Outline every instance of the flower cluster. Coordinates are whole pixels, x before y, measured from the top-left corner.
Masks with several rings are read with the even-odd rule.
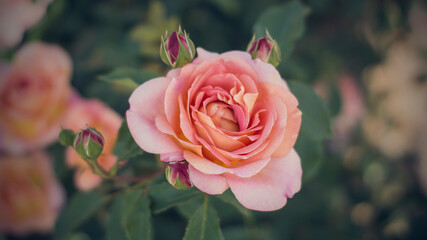
[[[51,158],[42,150],[57,140],[62,125],[77,131],[88,124],[101,130],[106,138],[102,140],[105,147],[98,148],[98,156],[102,150],[103,155],[95,160],[100,162],[101,167],[108,169],[115,164],[117,157],[112,155],[112,151],[118,130],[122,121],[119,115],[97,100],[86,100],[82,98],[71,88],[70,81],[72,69],[71,59],[63,49],[55,45],[37,42],[24,45],[15,55],[11,64],[2,63],[0,69],[0,130],[1,169],[5,171],[0,174],[1,187],[0,191],[1,199],[1,207],[7,207],[0,215],[0,230],[17,234],[22,234],[34,231],[48,231],[52,229],[58,212],[63,200],[63,192],[52,171]],[[77,167],[75,178],[77,188],[81,190],[90,190],[101,183],[101,178],[92,172],[86,162],[77,154],[73,151],[68,150],[65,155],[66,161],[70,167]],[[40,168],[32,166],[40,163]]]

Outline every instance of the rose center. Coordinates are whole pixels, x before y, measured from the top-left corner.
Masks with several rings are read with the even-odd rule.
[[[207,113],[211,118],[213,122],[216,126],[221,128],[225,130],[232,131],[236,132],[239,131],[239,126],[235,117],[234,112],[227,104],[220,102],[212,102],[214,103],[209,103],[206,108],[207,112]]]

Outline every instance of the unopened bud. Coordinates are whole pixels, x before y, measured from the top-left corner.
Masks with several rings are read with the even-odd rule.
[[[178,32],[174,32],[170,35],[166,32],[164,38],[162,35],[161,40],[160,55],[162,60],[169,66],[175,68],[180,67],[192,61],[195,55],[195,47],[193,43],[190,39],[188,34],[184,31],[183,33],[180,26]]]
[[[261,60],[268,63],[273,64],[271,65],[276,66],[280,63],[281,59],[281,56],[280,49],[276,41],[272,38],[267,30],[266,31],[266,37],[258,38],[260,39],[255,40],[255,34],[252,39],[248,45],[247,52],[251,54],[253,60],[254,59],[258,58]]]
[[[80,129],[77,133],[74,140],[73,146],[77,153],[83,158],[89,160],[96,160],[99,156],[101,153],[103,149],[104,141],[103,137],[99,132],[92,128],[88,127],[85,129]]]
[[[184,190],[189,188],[192,187],[192,183],[190,182],[188,168],[188,162],[184,161],[180,161],[178,162],[169,162],[165,172],[166,177],[169,183],[174,187],[181,190]]]
[[[74,138],[75,138],[75,134],[73,130],[69,129],[62,129],[59,135],[58,139],[61,145],[66,146],[73,146]]]

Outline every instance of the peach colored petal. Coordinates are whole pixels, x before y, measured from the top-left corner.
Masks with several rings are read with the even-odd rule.
[[[302,115],[300,110],[297,108],[298,104],[298,101],[292,93],[286,88],[280,86],[276,84],[268,83],[264,83],[260,85],[260,94],[263,96],[275,96],[279,98],[282,103],[286,106],[288,116],[286,120],[286,125],[282,142],[275,152],[273,153],[272,157],[281,157],[287,155],[288,153],[293,147],[296,141],[299,131],[301,123],[301,119]]]
[[[199,171],[205,174],[212,175],[216,175],[226,173],[234,174],[240,177],[250,177],[256,174],[262,170],[270,160],[270,158],[265,158],[255,162],[247,164],[243,166],[234,168],[229,168],[223,167],[193,153],[188,151],[184,151],[184,157],[190,164],[192,166]]]
[[[96,175],[88,168],[85,169],[83,168],[75,172],[74,179],[77,188],[82,191],[89,191],[98,186],[102,181],[102,180],[100,176]]]
[[[164,99],[164,109],[166,117],[171,126],[175,131],[179,131],[179,123],[178,118],[179,120],[180,111],[179,104],[177,100],[180,98],[180,94],[185,90],[184,85],[185,84],[181,78],[172,78],[172,79],[168,86],[167,87]]]
[[[164,114],[164,105],[165,93],[167,88],[171,81],[171,79],[164,77],[159,77],[146,82],[138,87],[132,94],[129,99],[130,111],[134,112],[139,115],[151,121],[153,121],[156,116]]]
[[[222,57],[222,58],[226,60],[225,65],[228,72],[233,74],[234,75],[238,76],[243,75],[248,76],[252,81],[245,82],[249,84],[253,87],[253,83],[251,84],[251,82],[256,81],[260,78],[257,75],[256,69],[254,69],[252,65],[253,61],[250,59],[250,55],[246,53],[239,52],[235,51],[237,52],[229,52],[226,54],[222,54],[226,56]],[[248,58],[244,59],[246,60],[241,60],[244,58],[238,58],[238,55],[242,55]],[[247,78],[243,78],[243,80],[248,80]]]
[[[130,108],[126,113],[129,129],[133,137],[138,145],[147,152],[160,154],[179,151],[178,147],[168,135],[161,132],[156,126],[155,120],[157,116],[164,115],[164,99],[166,90],[171,80],[168,78],[164,77],[153,79],[139,86],[132,94],[129,100]]]
[[[163,133],[170,135],[171,135],[175,136],[175,132],[173,128],[170,125],[165,116],[161,115],[160,115],[155,118],[155,125],[157,129]]]
[[[180,149],[174,142],[170,136],[163,133],[158,130],[154,122],[147,119],[135,113],[130,110],[128,110],[126,114],[127,121],[131,135],[132,135],[136,143],[144,150],[148,152],[156,154],[160,154],[179,151]]]
[[[291,198],[295,193],[299,191],[301,184],[302,171],[299,157],[293,149],[288,156],[281,158],[273,158],[258,174],[248,178],[242,178],[229,174],[225,174],[227,183],[239,202],[244,206],[249,209],[261,211],[273,211],[281,208],[287,203],[287,198]]]
[[[207,51],[202,48],[199,47],[195,50],[197,50],[197,59],[196,57],[193,61],[193,63],[200,63],[210,59],[215,58],[219,56],[219,54]]]
[[[256,70],[259,77],[259,81],[262,82],[272,82],[277,84],[286,88],[288,88],[287,84],[286,83],[281,77],[279,73],[276,68],[272,65],[264,62],[259,59],[255,59],[253,62],[254,66],[255,71]]]
[[[182,97],[180,97],[178,98],[180,113],[179,117],[180,121],[180,128],[185,137],[192,143],[196,144],[196,139],[194,135],[195,130],[191,123],[188,111],[188,109],[185,109]]]
[[[296,142],[301,124],[301,120],[302,114],[300,110],[296,108],[295,107],[295,111],[288,114],[287,119],[283,140],[277,149],[272,155],[272,157],[282,157],[288,154],[294,146]]]
[[[228,185],[224,177],[220,175],[211,175],[205,174],[199,171],[191,165],[189,165],[189,173],[190,181],[200,190],[206,193],[211,194],[222,194],[227,188],[228,190]]]
[[[251,56],[249,53],[240,51],[229,51],[219,55],[219,57],[225,60],[228,60],[235,59],[239,62],[249,62],[249,63],[253,61]],[[248,71],[250,71],[249,69]],[[245,61],[242,61],[243,60]]]

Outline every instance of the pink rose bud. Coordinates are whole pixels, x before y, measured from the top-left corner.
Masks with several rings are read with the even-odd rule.
[[[258,38],[260,39],[255,40],[255,34],[253,37],[248,46],[247,51],[247,52],[251,54],[253,60],[254,59],[258,58],[261,60],[268,63],[273,64],[271,65],[276,66],[280,63],[281,59],[281,56],[280,49],[276,41],[272,38],[267,30],[266,31],[266,37]]]
[[[165,171],[165,174],[168,181],[171,185],[177,189],[184,190],[189,188],[193,186],[189,179],[188,164],[188,162],[184,161],[179,161],[177,162],[169,162],[169,163]]]
[[[174,32],[170,35],[166,32],[164,38],[162,35],[161,42],[160,55],[162,60],[169,66],[175,68],[180,67],[192,61],[195,55],[195,47],[193,43],[190,39],[188,34],[184,31],[183,33],[180,27],[178,32]]]
[[[93,128],[87,127],[87,129],[81,129],[78,131],[74,140],[73,146],[76,151],[83,159],[96,161],[96,160],[102,152],[104,144],[104,140],[102,135],[97,131]]]

